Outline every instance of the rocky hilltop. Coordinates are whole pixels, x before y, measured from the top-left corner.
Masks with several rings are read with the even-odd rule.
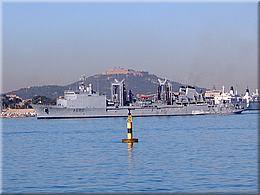
[[[125,79],[125,83],[128,90],[131,89],[134,94],[152,94],[157,92],[158,83],[158,79],[165,79],[145,71],[138,71],[127,69],[118,68],[116,69],[111,69],[101,74],[97,74],[86,78],[86,82],[92,84],[94,90],[100,93],[105,94],[110,98],[110,90],[111,84],[115,79],[120,80]],[[30,99],[36,96],[45,96],[54,99],[58,97],[63,95],[64,90],[76,90],[78,87],[78,80],[68,85],[62,86],[55,85],[35,86],[27,88],[22,88],[18,90],[10,92],[6,94],[14,94],[24,99]],[[182,86],[182,84],[174,81],[170,81],[173,87],[173,91],[178,91],[180,86]],[[197,91],[202,90],[204,91],[206,89],[195,86]]]

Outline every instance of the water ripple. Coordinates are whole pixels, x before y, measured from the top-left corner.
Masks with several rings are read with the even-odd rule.
[[[129,151],[127,144],[121,143],[121,139],[126,137],[125,120],[118,118],[114,119],[42,120],[29,119],[21,120],[16,119],[10,120],[3,120],[3,184],[3,192],[21,192],[217,192],[252,191],[256,192],[257,188],[257,128],[258,114],[244,114],[242,115],[182,117],[162,117],[140,118],[134,119],[134,137],[139,137],[139,142]]]

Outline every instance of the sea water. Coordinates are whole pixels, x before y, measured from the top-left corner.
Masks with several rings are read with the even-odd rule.
[[[152,192],[257,192],[257,172],[258,126],[259,112],[248,112],[235,115],[218,115],[133,118],[133,127],[134,137],[140,140],[132,146],[125,143],[121,143],[121,139],[126,138],[127,134],[126,123],[126,118],[71,119],[45,120],[38,120],[34,118],[10,119],[2,119],[2,192],[143,192],[147,191]]]

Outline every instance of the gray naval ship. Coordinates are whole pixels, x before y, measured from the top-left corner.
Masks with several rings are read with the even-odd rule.
[[[33,105],[37,115],[37,119],[53,119],[76,118],[88,118],[111,117],[127,117],[129,109],[134,117],[159,116],[171,116],[194,115],[217,114],[237,114],[243,111],[243,107],[238,107],[228,102],[226,102],[216,105],[211,105],[205,102],[203,99],[202,93],[197,92],[194,87],[188,86],[184,86],[179,89],[179,92],[173,92],[171,83],[166,80],[163,81],[159,79],[158,89],[157,93],[150,95],[142,95],[138,97],[138,100],[134,98],[131,90],[127,93],[124,80],[120,81],[116,80],[111,85],[111,97],[109,100],[105,95],[96,93],[92,88],[92,84],[86,85],[86,77],[82,77],[79,83],[79,88],[75,91],[65,91],[64,96],[57,98],[57,102],[56,105],[45,105],[37,104]]]

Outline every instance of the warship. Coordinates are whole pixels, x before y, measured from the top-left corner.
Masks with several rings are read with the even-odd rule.
[[[157,93],[149,95],[141,95],[136,99],[130,89],[127,93],[124,80],[120,81],[116,79],[111,84],[111,97],[109,100],[106,95],[95,92],[92,88],[91,84],[86,85],[86,78],[84,75],[80,80],[78,90],[73,91],[73,90],[64,91],[64,96],[58,97],[57,100],[56,105],[50,105],[34,104],[33,106],[36,112],[37,119],[56,119],[79,118],[119,117],[127,117],[129,109],[134,117],[163,116],[176,116],[195,115],[218,114],[239,114],[244,110],[243,107],[235,105],[230,102],[224,101],[217,104],[210,104],[204,101],[202,93],[198,93],[193,86],[181,86],[178,92],[172,92],[172,84],[166,80],[157,79],[159,80]]]

